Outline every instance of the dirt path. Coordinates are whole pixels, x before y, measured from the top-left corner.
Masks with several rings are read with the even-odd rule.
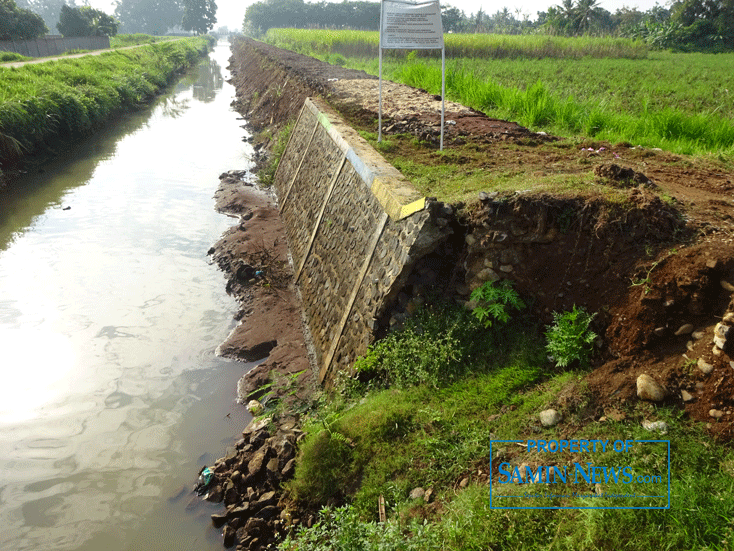
[[[97,50],[75,54],[38,58],[33,60],[12,62],[0,63],[0,68],[15,68],[27,65],[48,62],[46,61],[51,61],[67,59],[73,59],[91,55],[100,55],[104,53],[132,49],[150,45],[148,44],[140,44],[132,46]]]

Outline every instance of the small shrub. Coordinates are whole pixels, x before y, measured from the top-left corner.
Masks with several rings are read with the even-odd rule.
[[[525,304],[520,298],[518,294],[512,287],[512,282],[508,280],[503,280],[497,283],[487,281],[480,287],[474,290],[471,295],[471,300],[477,302],[477,306],[472,311],[473,315],[487,328],[490,328],[495,321],[504,324],[508,322],[510,318],[508,306],[519,310],[524,308]]]
[[[405,388],[423,383],[438,387],[455,380],[466,372],[467,368],[471,364],[468,360],[481,337],[482,329],[465,309],[454,306],[436,306],[430,309],[422,309],[406,321],[404,326],[372,345],[366,355],[356,360],[354,367],[356,371],[373,376],[378,386]]]
[[[597,336],[593,331],[589,330],[589,326],[595,315],[587,313],[583,308],[577,308],[575,304],[572,311],[563,313],[553,312],[554,323],[545,334],[547,341],[546,351],[553,357],[557,366],[565,367],[577,360],[583,365],[587,364],[593,350],[593,343]]]

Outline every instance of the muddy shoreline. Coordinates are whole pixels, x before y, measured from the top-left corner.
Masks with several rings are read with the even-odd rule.
[[[239,323],[217,350],[218,355],[248,362],[264,361],[241,378],[238,387],[238,401],[246,403],[253,398],[263,398],[262,387],[270,384],[271,399],[276,399],[277,389],[284,387],[297,391],[284,397],[289,403],[306,402],[318,386],[310,366],[301,321],[300,308],[297,295],[291,284],[292,270],[288,257],[288,250],[275,199],[271,193],[258,187],[252,175],[242,171],[231,171],[220,176],[220,186],[215,195],[216,210],[239,219],[208,252],[227,277],[226,291],[237,300],[240,306],[236,318]]]

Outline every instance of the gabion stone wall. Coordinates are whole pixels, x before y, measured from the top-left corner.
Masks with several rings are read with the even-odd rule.
[[[349,371],[356,357],[365,353],[379,328],[379,320],[395,300],[416,261],[433,250],[448,234],[445,220],[440,219],[442,210],[420,195],[395,168],[390,165],[322,100],[307,98],[276,172],[275,184],[294,266],[296,283],[301,295],[304,314],[321,382],[329,386],[339,371]]]

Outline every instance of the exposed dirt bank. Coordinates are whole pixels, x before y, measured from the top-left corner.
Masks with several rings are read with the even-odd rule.
[[[288,251],[277,207],[271,195],[250,183],[251,176],[240,172],[229,172],[220,176],[220,187],[215,196],[217,211],[239,217],[240,222],[228,230],[209,252],[228,278],[227,291],[238,299],[241,306],[236,318],[241,322],[217,350],[221,355],[251,362],[268,358],[241,379],[238,388],[238,399],[245,404],[252,397],[261,398],[264,393],[261,389],[272,380],[282,391],[282,398],[304,402],[312,392],[315,384],[309,365],[303,334],[298,300],[291,285],[291,269],[288,263]]]

